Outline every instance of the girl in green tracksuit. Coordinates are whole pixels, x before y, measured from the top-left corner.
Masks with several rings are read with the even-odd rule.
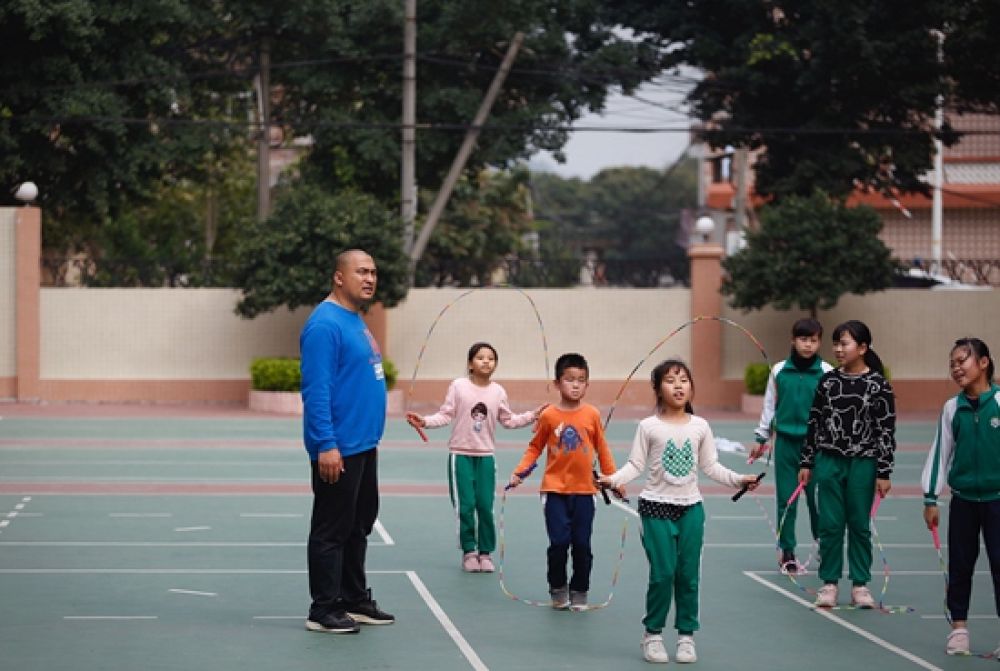
[[[933,444],[923,470],[924,518],[929,529],[937,527],[939,520],[937,501],[946,479],[951,491],[948,521],[948,572],[947,605],[953,627],[946,640],[946,653],[953,655],[969,654],[969,633],[966,627],[972,586],[972,579],[982,535],[991,570],[996,608],[1000,615],[1000,386],[994,383],[994,364],[987,345],[979,338],[961,338],[952,347],[949,359],[951,377],[963,390],[944,404]]]
[[[807,485],[814,480],[817,488],[820,564],[818,572],[824,583],[817,593],[816,607],[837,606],[838,582],[842,578],[844,538],[847,531],[851,604],[860,608],[875,608],[875,602],[867,586],[871,578],[872,546],[869,516],[876,491],[882,498],[890,492],[895,450],[895,405],[893,389],[885,377],[881,360],[871,347],[872,337],[869,328],[861,321],[851,320],[837,326],[833,332],[833,351],[839,367],[825,374],[819,381],[811,410],[800,464],[799,481]]]
[[[789,358],[773,366],[768,380],[760,422],[754,433],[757,445],[750,455],[752,460],[761,457],[773,432],[777,519],[782,521],[778,543],[781,552],[780,570],[798,575],[805,570],[795,558],[796,536],[795,532],[797,500],[789,506],[788,500],[797,487],[802,445],[805,440],[809,415],[818,382],[832,367],[818,356],[823,331],[820,322],[812,318],[804,318],[795,322],[792,329],[792,348]],[[813,537],[817,538],[817,512],[815,498],[815,486],[811,483],[804,491],[809,513],[810,528]]]

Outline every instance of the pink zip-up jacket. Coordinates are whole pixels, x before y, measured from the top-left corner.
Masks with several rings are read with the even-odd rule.
[[[536,418],[534,411],[517,414],[513,413],[509,406],[506,392],[500,384],[493,382],[484,387],[476,385],[468,378],[457,378],[450,384],[443,404],[437,413],[423,417],[427,428],[436,428],[453,423],[452,431],[448,444],[451,453],[472,456],[489,456],[495,453],[495,430],[497,421],[506,428],[518,428],[533,422]]]

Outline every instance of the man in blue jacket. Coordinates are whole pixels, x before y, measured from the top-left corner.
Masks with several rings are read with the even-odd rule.
[[[377,268],[371,256],[362,250],[352,249],[337,255],[330,294],[313,310],[300,335],[304,440],[311,462],[314,499],[307,553],[310,590],[312,601],[305,627],[310,630],[331,633],[358,633],[361,624],[392,624],[395,617],[380,610],[366,585],[365,562],[367,539],[376,521],[379,505],[377,482],[377,447],[384,431],[387,395],[380,349],[361,316],[362,309],[373,299],[377,283]]]

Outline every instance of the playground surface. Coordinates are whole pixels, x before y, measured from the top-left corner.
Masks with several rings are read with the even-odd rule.
[[[469,669],[648,668],[640,653],[647,565],[638,537],[633,483],[631,505],[599,505],[595,527],[591,603],[612,599],[607,607],[577,614],[527,605],[503,594],[498,574],[463,574],[446,483],[446,430],[433,432],[427,445],[399,418],[390,418],[380,453],[381,510],[368,552],[369,583],[380,606],[397,616],[394,626],[367,627],[357,636],[316,635],[303,629],[308,600],[304,553],[311,497],[299,418],[263,415],[225,406],[0,405],[0,647],[4,669],[213,669]],[[794,582],[775,569],[773,491],[767,477],[758,493],[733,504],[729,491],[704,481],[707,516],[701,599],[701,629],[696,635],[700,669],[969,669],[995,661],[945,656],[942,567],[921,518],[918,478],[933,432],[934,417],[902,417],[893,491],[877,511],[872,590],[888,606],[902,606],[906,612],[812,609],[809,591],[819,586],[814,571]],[[509,591],[525,599],[545,599],[545,536],[535,479],[496,504],[503,517],[503,581]],[[970,625],[973,649],[990,653],[1000,640],[988,571],[982,558],[975,578]],[[722,413],[708,416],[717,437],[748,444],[756,418]],[[529,432],[501,430],[497,458],[500,479],[505,478],[524,450]],[[607,432],[618,464],[627,454],[637,418],[624,411],[613,419]],[[744,453],[722,452],[725,465],[742,471],[768,470],[762,463],[747,467]],[[800,557],[810,554],[804,515],[799,515]],[[664,635],[672,655],[674,634],[668,629]]]

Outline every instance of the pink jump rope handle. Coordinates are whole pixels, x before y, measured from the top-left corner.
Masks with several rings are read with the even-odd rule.
[[[876,493],[870,514],[870,518],[873,519],[875,518],[879,507],[883,498],[880,494]]]
[[[759,457],[748,456],[747,463],[749,465],[753,464],[756,459],[764,456],[768,448],[766,442],[762,446],[763,448]]]
[[[787,507],[791,505],[801,493],[805,486],[805,483],[799,482],[798,486],[793,492],[786,503]]]
[[[941,543],[938,528],[935,524],[935,526],[931,527],[931,532],[935,549],[939,551],[941,550]]]

